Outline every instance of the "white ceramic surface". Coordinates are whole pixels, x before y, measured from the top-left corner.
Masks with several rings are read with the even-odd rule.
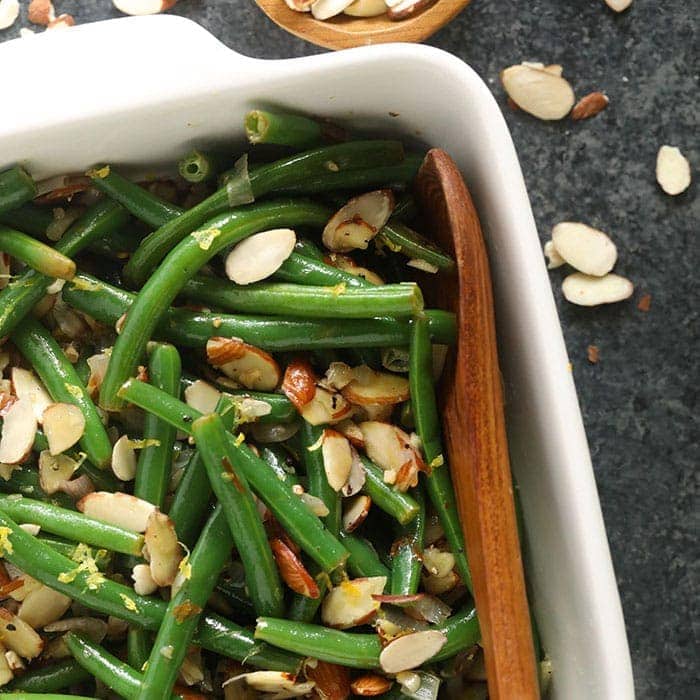
[[[508,426],[513,468],[520,485],[525,516],[528,572],[539,629],[555,668],[550,697],[568,700],[625,700],[634,696],[631,666],[622,615],[589,454],[567,356],[523,179],[507,126],[488,88],[468,66],[446,53],[425,46],[386,45],[286,61],[260,61],[235,54],[194,23],[166,16],[115,20],[0,44],[0,168],[20,161],[38,178],[78,170],[102,161],[142,170],[145,164],[170,164],[194,145],[225,143],[242,146],[242,116],[247,108],[263,104],[327,115],[370,132],[396,134],[444,148],[456,158],[474,195],[488,241],[494,276],[501,359],[507,393]]]

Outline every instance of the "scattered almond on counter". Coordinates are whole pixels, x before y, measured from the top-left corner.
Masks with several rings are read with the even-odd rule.
[[[622,301],[633,295],[634,287],[631,281],[621,276],[614,274],[608,274],[602,277],[596,277],[577,272],[565,278],[562,285],[562,290],[565,298],[572,303],[583,306],[594,306]]]
[[[128,15],[148,15],[155,14],[170,9],[175,5],[177,0],[112,0],[114,6],[120,11]]]
[[[553,240],[548,240],[544,246],[544,254],[548,261],[547,269],[555,269],[566,264],[566,260],[560,255],[555,246]]]
[[[17,19],[18,18],[20,9],[18,0],[0,0],[0,30],[6,29],[12,26]]]
[[[595,276],[603,276],[612,270],[617,259],[617,250],[615,245],[606,233],[582,223],[572,222],[562,222],[554,226],[552,233],[552,243],[558,254],[569,264],[581,272]]]
[[[562,119],[569,114],[575,103],[574,91],[568,81],[559,74],[560,66],[546,66],[542,64],[525,62],[518,65],[510,66],[501,72],[501,81],[507,94],[521,109],[542,120],[557,120]]]
[[[587,349],[587,357],[588,361],[592,364],[596,364],[599,360],[599,348],[595,345],[589,345]]]
[[[657,154],[656,171],[656,178],[658,183],[667,194],[674,196],[682,193],[690,186],[691,180],[691,175],[690,164],[688,160],[681,152],[679,148],[666,145],[662,145]]]
[[[616,12],[622,12],[628,8],[629,8],[633,0],[605,0],[606,5],[611,9]]]
[[[598,114],[608,106],[609,102],[609,98],[602,92],[596,91],[586,95],[579,100],[574,107],[571,115],[573,120],[577,121],[590,118]]]

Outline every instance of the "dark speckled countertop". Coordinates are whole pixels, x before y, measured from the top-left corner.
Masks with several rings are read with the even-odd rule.
[[[698,171],[698,6],[687,0],[635,0],[630,10],[617,16],[600,0],[475,0],[460,17],[428,42],[462,57],[489,83],[504,109],[518,150],[542,240],[547,239],[552,225],[566,219],[581,220],[609,232],[620,249],[617,270],[636,282],[635,299],[608,307],[585,309],[567,304],[560,295],[560,270],[551,275],[585,420],[628,629],[638,697],[688,700],[697,695],[699,685],[697,660],[698,524],[698,308],[694,278],[699,265],[698,226],[700,210],[697,181],[683,195],[673,198],[663,194],[655,182],[654,170],[657,148],[664,143],[679,146]],[[523,60],[562,64],[578,95],[598,88],[610,96],[610,107],[598,117],[582,123],[544,123],[508,109],[498,79],[500,69]],[[174,12],[199,22],[232,48],[255,57],[280,58],[314,54],[320,50],[279,30],[248,0],[180,0]],[[54,0],[58,12],[71,12],[79,23],[119,16],[108,0]],[[0,40],[16,37],[19,26],[26,26],[26,4],[23,0],[22,24],[0,33]],[[587,345],[597,345],[601,358],[595,366],[587,361]],[[636,308],[641,294],[651,294],[651,308],[645,313]]]

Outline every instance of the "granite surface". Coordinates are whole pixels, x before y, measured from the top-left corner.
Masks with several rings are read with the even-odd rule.
[[[608,10],[602,0],[476,0],[457,19],[428,42],[463,58],[489,83],[504,109],[518,149],[542,240],[546,239],[553,224],[566,219],[582,220],[610,232],[619,247],[618,271],[633,279],[638,290],[631,301],[597,309],[576,308],[560,298],[560,270],[551,275],[583,410],[629,634],[638,697],[687,700],[697,696],[699,686],[697,657],[698,536],[698,308],[694,277],[699,264],[697,239],[700,208],[697,183],[676,199],[663,194],[654,181],[655,151],[664,143],[679,146],[696,167],[700,162],[697,135],[698,58],[697,5],[685,0],[635,0],[631,9],[620,16]],[[610,109],[588,122],[547,124],[508,109],[498,79],[500,69],[523,59],[562,64],[578,95],[600,88],[610,96]],[[180,0],[173,12],[198,21],[229,46],[254,57],[277,58],[307,55],[321,51],[275,27],[249,0]],[[108,0],[55,0],[58,12],[71,12],[79,23],[119,16]],[[25,0],[21,25],[0,33],[0,40],[13,38],[26,22]],[[597,345],[601,358],[596,365],[587,362],[587,346]],[[651,294],[651,308],[645,313],[636,307],[642,294]]]

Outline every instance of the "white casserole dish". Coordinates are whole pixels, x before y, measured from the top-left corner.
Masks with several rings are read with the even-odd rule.
[[[191,147],[223,142],[243,148],[242,115],[251,106],[269,105],[326,115],[373,133],[396,134],[446,149],[459,163],[475,199],[489,247],[494,283],[501,363],[506,388],[509,442],[513,469],[521,489],[525,517],[528,576],[539,630],[554,667],[550,697],[569,700],[623,700],[634,697],[631,667],[622,614],[590,460],[570,368],[524,183],[509,132],[490,90],[468,66],[447,53],[420,45],[385,45],[286,61],[260,61],[237,55],[196,24],[173,16],[113,20],[0,44],[2,103],[0,110],[0,169],[21,162],[38,178],[77,171],[103,161],[143,171],[143,166],[171,164]]]

